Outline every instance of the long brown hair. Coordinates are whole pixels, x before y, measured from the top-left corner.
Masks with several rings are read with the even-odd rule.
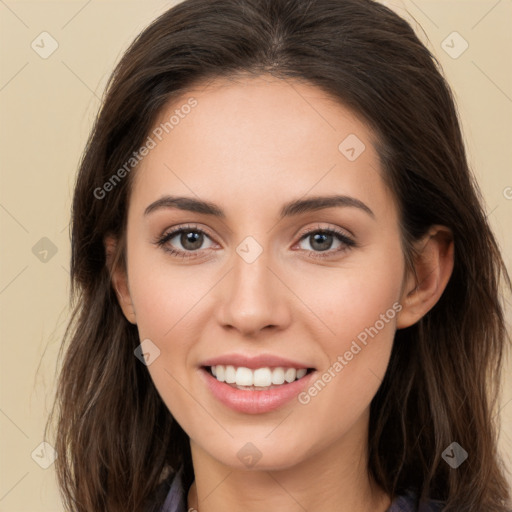
[[[385,6],[370,0],[187,0],[166,11],[136,38],[110,77],[104,100],[80,163],[72,209],[71,295],[74,308],[61,350],[66,347],[56,398],[47,427],[58,410],[55,444],[58,455],[55,465],[66,508],[72,512],[158,510],[176,470],[183,464],[185,486],[191,484],[193,473],[188,437],[165,407],[144,365],[133,354],[140,341],[136,327],[125,320],[113,290],[103,242],[106,234],[113,234],[121,241],[115,264],[124,265],[124,237],[130,189],[136,168],[111,184],[107,194],[98,192],[144,143],[158,114],[170,99],[211,78],[270,73],[279,78],[302,80],[326,91],[365,120],[378,136],[377,148],[388,186],[393,191],[400,213],[404,253],[411,262],[412,244],[434,224],[448,225],[454,235],[455,265],[451,278],[439,302],[416,325],[397,331],[387,373],[371,404],[369,436],[369,473],[392,497],[412,487],[423,500],[428,496],[446,501],[445,511],[498,512],[506,510],[510,497],[497,447],[498,425],[496,411],[503,358],[508,340],[500,296],[502,282],[510,288],[510,280],[482,207],[483,202],[468,165],[453,96],[434,57],[419,40],[410,25]],[[443,451],[455,440],[468,452],[470,459],[454,470],[442,458]]]

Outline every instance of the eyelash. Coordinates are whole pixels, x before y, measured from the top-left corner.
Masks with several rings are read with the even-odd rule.
[[[332,257],[333,253],[336,254],[346,251],[357,246],[356,242],[350,238],[344,233],[334,228],[322,228],[318,227],[300,234],[299,242],[316,233],[332,235],[345,246],[336,250],[316,251],[305,251],[315,258],[325,258]],[[204,230],[192,225],[187,225],[164,234],[153,243],[173,256],[185,258],[196,258],[200,256],[197,253],[201,250],[191,251],[185,251],[177,250],[171,247],[165,245],[178,234],[192,232],[204,234],[209,238],[211,238]]]

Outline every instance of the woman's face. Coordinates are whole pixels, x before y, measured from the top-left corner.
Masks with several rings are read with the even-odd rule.
[[[209,457],[230,467],[287,468],[326,452],[336,454],[338,449],[358,451],[366,442],[369,406],[386,371],[402,297],[405,268],[395,203],[381,176],[382,170],[369,128],[340,104],[315,87],[265,76],[231,82],[220,79],[203,88],[192,89],[163,111],[148,139],[148,151],[136,171],[128,213],[127,242],[127,280],[131,307],[124,305],[125,315],[137,325],[148,363],[148,370],[166,406],[191,438],[194,447]],[[256,379],[257,390],[238,389],[211,376],[209,366],[216,366],[217,377],[248,384]],[[311,370],[293,383],[286,382],[294,378],[293,368]],[[270,380],[276,387],[264,390]]]

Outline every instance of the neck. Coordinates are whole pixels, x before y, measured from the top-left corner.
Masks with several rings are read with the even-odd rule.
[[[242,510],[249,512],[261,512],[261,510],[278,510],[284,512],[294,512],[306,510],[312,512],[384,512],[390,506],[390,500],[386,493],[373,482],[368,475],[366,449],[360,450],[366,446],[366,429],[362,428],[357,434],[358,443],[352,434],[325,447],[306,459],[288,468],[278,469],[257,465],[250,469],[241,469],[226,465],[212,457],[191,440],[191,449],[195,480],[188,492],[188,512],[235,512]]]

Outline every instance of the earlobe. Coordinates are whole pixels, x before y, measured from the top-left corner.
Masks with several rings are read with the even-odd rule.
[[[416,254],[414,263],[416,276],[411,273],[406,278],[401,299],[402,310],[397,316],[397,329],[411,326],[423,317],[438,301],[445,289],[453,270],[454,260],[454,249],[453,236],[451,230],[444,226],[434,225],[423,238],[415,244]]]
[[[131,324],[136,324],[136,318],[135,311],[129,290],[127,274],[125,267],[125,265],[119,263],[116,259],[117,239],[112,236],[105,236],[104,243],[106,254],[106,261],[110,274],[112,285],[116,293],[117,298],[124,315]]]

